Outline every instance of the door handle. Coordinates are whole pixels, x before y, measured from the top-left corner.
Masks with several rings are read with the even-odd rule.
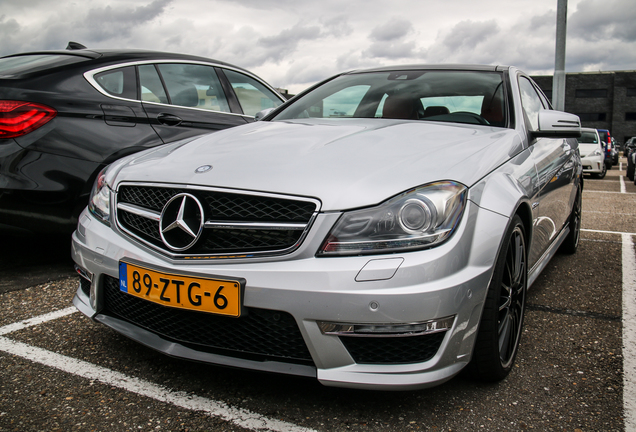
[[[177,126],[182,123],[183,120],[179,117],[171,114],[164,113],[160,113],[157,117],[157,119],[161,124],[169,126]]]

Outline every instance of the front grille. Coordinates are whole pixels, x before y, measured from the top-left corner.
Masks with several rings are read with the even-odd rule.
[[[298,246],[308,231],[314,215],[318,210],[318,203],[314,200],[287,199],[265,195],[231,193],[217,190],[163,187],[139,185],[121,185],[117,194],[117,203],[122,205],[117,207],[117,222],[124,231],[172,256],[193,256],[288,253]],[[206,222],[212,223],[204,229],[198,241],[188,249],[177,254],[166,246],[161,238],[159,217],[167,201],[181,193],[187,193],[196,197],[202,206]],[[143,210],[135,212],[124,206],[130,205]],[[295,224],[295,227],[281,226],[281,224]],[[245,226],[245,224],[257,224],[257,226]]]
[[[294,318],[286,312],[245,307],[243,316],[236,318],[226,317],[195,311],[185,310],[163,306],[141,299],[120,291],[118,279],[108,276],[104,276],[104,292],[105,306],[103,314],[122,319],[159,335],[166,339],[177,342],[193,349],[222,355],[260,361],[270,360],[309,365],[314,364]]]
[[[440,332],[426,335],[403,337],[349,337],[341,336],[340,339],[347,349],[356,363],[363,364],[394,364],[417,363],[429,360],[436,354],[445,336],[446,332]]]

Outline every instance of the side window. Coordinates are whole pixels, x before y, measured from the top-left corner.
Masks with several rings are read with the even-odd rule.
[[[162,103],[167,104],[168,100],[161,80],[154,65],[143,65],[138,67],[139,73],[139,78],[141,90],[141,101]]]
[[[519,84],[521,95],[521,99],[522,105],[531,125],[532,130],[538,130],[538,114],[541,109],[545,109],[540,98],[531,82],[525,77],[519,77]]]
[[[282,102],[276,95],[260,82],[244,74],[232,70],[222,69],[233,88],[245,115],[255,116],[260,111],[265,109],[279,106]]]
[[[157,66],[168,92],[171,104],[180,106],[189,107],[225,112],[231,112],[217,74],[213,67],[204,65],[178,63],[172,64],[158,64]]]
[[[105,91],[112,96],[130,99],[137,99],[136,75],[134,66],[120,68],[106,71],[95,75],[94,78],[98,85]]]

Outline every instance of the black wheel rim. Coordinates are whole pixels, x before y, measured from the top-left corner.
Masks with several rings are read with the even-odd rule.
[[[513,232],[508,245],[501,286],[498,326],[498,339],[501,364],[505,368],[509,367],[514,360],[519,343],[524,314],[527,273],[526,253],[523,232],[520,227],[516,227]]]

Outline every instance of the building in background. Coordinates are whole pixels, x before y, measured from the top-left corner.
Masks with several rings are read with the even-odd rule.
[[[578,115],[582,122],[582,126],[600,129],[608,129],[613,137],[621,144],[631,137],[636,135],[636,71],[615,71],[611,72],[598,72],[566,73],[565,111]],[[553,76],[532,76],[535,81],[549,98],[552,99]]]

